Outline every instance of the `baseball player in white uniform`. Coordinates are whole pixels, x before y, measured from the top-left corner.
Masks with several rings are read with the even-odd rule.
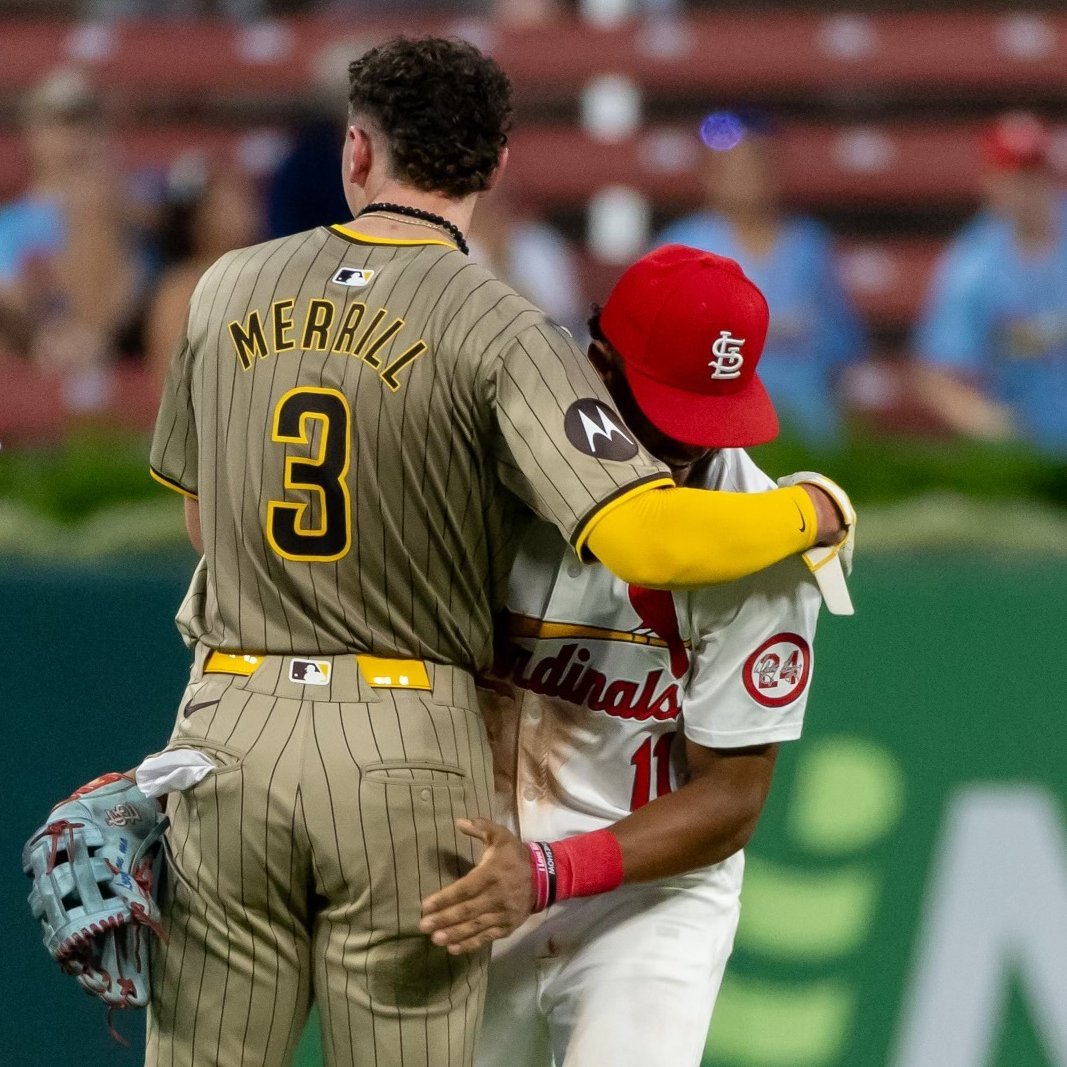
[[[488,847],[476,871],[424,902],[424,930],[456,953],[508,932],[515,914],[535,913],[495,946],[477,1063],[481,1067],[675,1067],[698,1064],[739,917],[743,853],[768,793],[779,743],[799,738],[813,670],[812,646],[821,596],[812,573],[796,558],[739,582],[674,594],[629,586],[598,565],[582,566],[555,531],[539,523],[524,542],[509,584],[507,634],[496,670],[498,681],[484,703],[495,752],[497,799],[509,830],[491,823],[466,824]],[[755,370],[767,328],[767,302],[734,262],[674,245],[650,254],[629,269],[593,321],[591,354],[632,431],[672,469],[678,484],[755,493],[775,487],[738,446],[767,442],[777,434],[777,418]]]

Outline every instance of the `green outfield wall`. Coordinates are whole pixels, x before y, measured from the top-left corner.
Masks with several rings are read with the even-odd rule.
[[[853,582],[857,617],[822,621],[805,738],[784,748],[771,798],[749,852],[741,930],[707,1045],[706,1067],[1067,1067],[1067,703],[1061,658],[1067,651],[1067,565],[1061,560],[923,555],[863,559]],[[133,1013],[116,1021],[131,1045],[124,1050],[108,1036],[102,1007],[61,976],[44,954],[24,900],[29,885],[19,870],[20,845],[58,796],[103,770],[126,767],[164,742],[188,663],[171,621],[192,562],[186,555],[73,567],[0,561],[0,708],[11,728],[4,751],[7,811],[0,822],[7,1010],[0,1014],[0,1064],[80,1065],[103,1057],[116,1066],[142,1062],[143,1019]],[[319,1062],[311,1032],[299,1055],[302,1067]]]

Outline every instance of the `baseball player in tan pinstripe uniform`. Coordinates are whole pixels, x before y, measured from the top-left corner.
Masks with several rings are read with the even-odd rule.
[[[212,773],[168,797],[167,874],[161,902],[168,939],[154,958],[148,1065],[287,1065],[314,997],[321,1007],[327,1064],[470,1065],[481,1011],[488,950],[455,958],[419,932],[420,899],[471,869],[476,845],[454,823],[489,813],[492,775],[472,677],[491,661],[492,617],[531,509],[557,526],[577,551],[644,585],[724,580],[841,536],[841,519],[824,493],[805,486],[754,496],[669,488],[670,476],[629,434],[585,356],[541,312],[465,257],[463,236],[477,198],[503,169],[509,108],[508,80],[491,61],[459,42],[399,39],[353,62],[343,177],[355,223],[319,229],[228,254],[206,272],[192,299],[186,336],[171,366],[152,447],[152,473],[185,496],[187,526],[202,556],[177,621],[195,659],[168,751],[202,753]]]

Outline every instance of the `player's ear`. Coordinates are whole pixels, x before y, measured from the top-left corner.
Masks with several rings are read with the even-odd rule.
[[[343,179],[346,185],[354,185],[361,188],[365,186],[374,161],[374,145],[369,133],[358,125],[348,125],[343,160],[344,170]]]
[[[486,191],[491,190],[500,180],[506,169],[509,157],[509,150],[506,145],[501,152],[496,167],[487,180]]]

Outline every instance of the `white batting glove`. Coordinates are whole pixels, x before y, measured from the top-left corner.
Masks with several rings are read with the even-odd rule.
[[[851,572],[855,541],[856,511],[844,489],[832,480],[818,473],[805,471],[792,474],[779,479],[777,484],[782,487],[804,484],[811,484],[825,491],[833,500],[844,520],[846,531],[844,539],[832,546],[817,546],[803,553],[802,557],[818,584],[828,611],[837,615],[853,615],[854,609],[845,579]]]

